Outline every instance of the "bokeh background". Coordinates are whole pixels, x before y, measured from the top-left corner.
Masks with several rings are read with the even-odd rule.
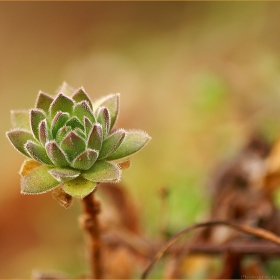
[[[86,270],[83,235],[77,225],[77,219],[81,209],[78,200],[70,210],[65,210],[56,203],[49,194],[38,196],[20,196],[20,177],[17,173],[24,158],[12,148],[4,134],[10,129],[10,109],[28,109],[33,107],[39,89],[53,95],[64,80],[76,89],[83,85],[93,100],[110,93],[121,92],[121,113],[117,126],[127,128],[138,128],[146,131],[154,138],[144,150],[133,157],[132,168],[124,171],[122,181],[140,211],[142,227],[147,236],[156,237],[160,212],[159,188],[166,187],[171,191],[167,211],[170,231],[174,232],[194,222],[202,221],[207,215],[209,200],[207,181],[212,171],[220,160],[233,156],[244,144],[254,131],[261,131],[269,141],[276,139],[280,133],[280,17],[280,3],[272,2],[0,2],[0,155],[1,184],[0,201],[0,278],[29,278],[33,269],[64,271],[75,277]]]

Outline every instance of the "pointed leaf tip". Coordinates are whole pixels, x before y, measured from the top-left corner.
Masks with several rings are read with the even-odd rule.
[[[46,144],[46,150],[47,154],[55,166],[65,167],[69,166],[69,163],[66,155],[61,149],[55,141],[51,141]]]
[[[44,111],[40,109],[31,109],[30,112],[30,124],[34,137],[39,140],[39,124],[42,120],[46,119],[46,116]]]
[[[111,154],[117,150],[122,143],[125,138],[126,132],[124,129],[119,129],[112,134],[107,137],[104,141],[99,155],[99,159],[104,159],[111,155]]]
[[[88,104],[91,110],[93,109],[91,100],[87,93],[86,92],[82,86],[81,88],[80,88],[73,94],[72,99],[76,102],[78,103],[82,101],[86,101]]]
[[[71,161],[84,151],[85,151],[86,147],[86,145],[85,140],[84,140],[73,131],[70,131],[69,133],[64,139],[61,143],[61,148],[66,154]]]
[[[109,130],[111,130],[116,122],[118,118],[120,103],[120,94],[118,93],[116,94],[111,94],[99,99],[93,103],[94,110],[97,110],[98,107],[105,107],[108,109],[110,116],[110,125]]]
[[[31,140],[28,140],[25,145],[25,148],[26,150],[32,158],[39,162],[43,164],[49,165],[53,165],[52,161],[51,161],[46,152],[45,148]]]
[[[50,106],[50,113],[52,118],[55,116],[58,111],[66,112],[70,114],[71,115],[73,110],[74,102],[68,97],[62,93],[59,93],[53,101]]]
[[[88,141],[87,146],[88,144],[88,148],[95,150],[100,150],[100,149],[102,145],[103,136],[102,126],[99,124],[94,124],[92,127],[90,133],[89,131]]]
[[[47,113],[49,109],[51,102],[52,104],[53,99],[54,98],[49,95],[41,91],[40,91],[37,98],[35,105],[35,106],[37,109],[41,109]]]
[[[109,110],[105,107],[100,107],[97,116],[97,122],[101,124],[103,133],[103,140],[106,137],[110,130],[110,125],[111,121],[110,114]]]
[[[74,110],[73,114],[82,122],[84,121],[84,117],[86,117],[93,123],[95,123],[95,118],[93,114],[92,110],[89,105],[87,101],[83,100],[74,105]]]
[[[34,138],[32,134],[30,132],[22,130],[16,129],[14,130],[12,130],[6,133],[6,135],[10,141],[13,146],[20,152],[25,155],[25,156],[30,157],[30,156],[26,149],[25,150],[25,145],[28,140],[34,140]]]
[[[93,149],[88,149],[75,158],[72,164],[72,167],[79,170],[88,170],[94,164],[98,157],[98,151],[92,150]]]
[[[107,157],[107,160],[116,160],[125,158],[132,155],[136,153],[140,150],[150,141],[151,137],[146,133],[142,131],[128,131],[121,145],[114,153]]]

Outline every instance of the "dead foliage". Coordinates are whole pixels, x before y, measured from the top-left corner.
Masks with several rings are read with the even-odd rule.
[[[245,146],[236,157],[221,164],[213,175],[208,187],[212,203],[207,222],[191,226],[166,242],[165,230],[168,230],[164,219],[159,221],[158,239],[152,240],[146,236],[142,225],[140,212],[132,198],[122,184],[100,184],[98,191],[101,202],[101,211],[99,215],[102,234],[102,260],[104,271],[103,278],[118,279],[138,278],[151,262],[156,263],[166,251],[164,267],[161,273],[163,279],[196,278],[237,279],[247,277],[269,277],[265,263],[272,258],[280,256],[280,249],[278,241],[280,240],[280,211],[275,202],[275,193],[280,183],[280,140],[270,144],[261,136],[256,134],[251,137]],[[164,211],[168,211],[168,189],[164,187],[158,191]],[[193,229],[198,229],[197,234],[190,238],[183,239],[179,237]],[[270,240],[270,235],[277,240],[277,245],[262,239],[262,238]],[[213,255],[219,260],[219,265],[213,265]],[[152,258],[162,250],[156,259]],[[146,270],[146,277],[150,271]]]

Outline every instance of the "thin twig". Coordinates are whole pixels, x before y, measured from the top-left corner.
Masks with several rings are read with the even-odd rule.
[[[100,237],[100,229],[97,215],[99,214],[100,210],[100,206],[99,202],[94,199],[94,193],[92,192],[87,196],[82,199],[82,201],[84,208],[84,213],[82,223],[84,229],[88,234],[90,238],[88,247],[89,249],[89,254],[91,269],[91,274],[90,278],[101,279],[103,275],[102,261],[101,256],[101,251],[102,243]]]
[[[227,226],[235,229],[239,231],[253,235],[267,240],[277,244],[280,245],[280,237],[276,235],[269,231],[259,228],[255,228],[245,225],[241,225],[235,222],[227,221],[211,221],[209,222],[201,223],[188,227],[176,234],[167,241],[161,248],[157,253],[151,262],[142,275],[141,279],[146,279],[151,270],[154,265],[163,255],[168,248],[173,244],[183,235],[195,229],[201,228],[204,227],[223,226]]]

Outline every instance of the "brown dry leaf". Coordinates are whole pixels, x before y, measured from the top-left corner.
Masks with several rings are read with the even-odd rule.
[[[52,191],[52,195],[54,199],[58,201],[60,205],[66,208],[66,209],[70,207],[73,203],[73,197],[66,193],[61,187],[57,187]]]
[[[38,162],[32,159],[28,159],[24,161],[19,172],[19,174],[23,177],[27,175],[37,168],[41,166],[41,165],[43,165]]]
[[[125,161],[120,163],[118,163],[119,168],[123,170],[126,169],[128,169],[131,165],[131,160],[129,158]]]

